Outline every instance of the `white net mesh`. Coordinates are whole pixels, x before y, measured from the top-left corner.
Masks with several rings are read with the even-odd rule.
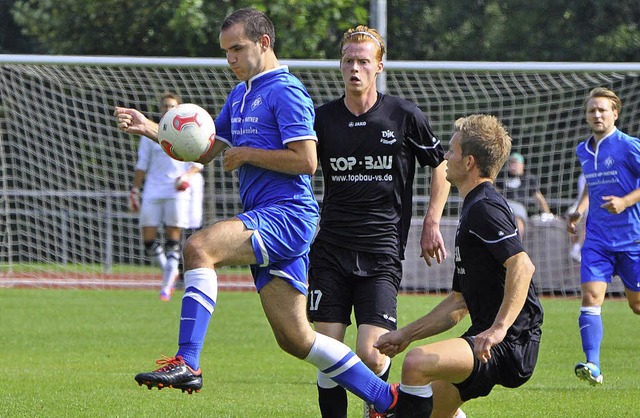
[[[159,273],[144,256],[136,215],[128,213],[126,202],[135,164],[137,141],[117,131],[112,116],[114,105],[133,106],[156,119],[159,95],[169,90],[180,94],[184,101],[200,104],[215,116],[236,81],[223,60],[173,59],[118,59],[82,57],[42,57],[0,56],[0,285],[158,286]],[[640,122],[639,66],[566,64],[562,65],[388,62],[386,66],[386,92],[412,100],[425,112],[446,146],[454,119],[472,113],[491,113],[501,118],[514,137],[514,149],[525,156],[527,170],[537,177],[554,214],[562,215],[575,198],[579,168],[573,149],[590,133],[584,120],[583,101],[591,88],[602,85],[615,90],[624,102],[618,128],[635,136]],[[537,267],[535,281],[543,292],[572,296],[579,289],[578,264],[569,257],[570,245],[562,220],[539,218],[534,202],[528,202],[531,216],[524,241]],[[420,169],[415,183],[414,222],[407,253],[403,286],[406,291],[441,291],[450,287],[453,258],[430,270],[417,255],[421,218],[427,206],[429,193],[429,171]],[[241,211],[235,175],[223,172],[219,159],[206,167],[205,224],[228,217]],[[284,61],[305,84],[317,105],[342,95],[342,83],[336,62]],[[446,209],[443,231],[451,256],[460,200],[454,189]],[[251,288],[243,272],[230,269],[226,276],[231,287]],[[322,199],[322,177],[316,174],[314,184],[318,198]],[[623,288],[616,279],[608,291],[620,293]]]

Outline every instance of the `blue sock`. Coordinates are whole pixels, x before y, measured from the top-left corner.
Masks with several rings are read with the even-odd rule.
[[[323,373],[340,385],[362,399],[374,405],[377,411],[386,411],[393,402],[393,397],[390,391],[390,385],[377,376],[351,351],[349,347],[338,341],[329,337],[316,333],[316,339],[308,356],[304,359],[315,366]]]
[[[200,268],[191,270],[184,273],[185,291],[182,302],[178,344],[179,348],[176,355],[182,356],[186,364],[195,370],[200,369],[200,356],[210,319],[216,305],[217,291],[217,275],[213,269]]]
[[[587,362],[591,362],[600,368],[600,348],[603,335],[603,326],[601,316],[601,307],[597,306],[592,307],[581,307],[580,312],[579,321],[580,333],[582,341],[582,348],[585,353]]]

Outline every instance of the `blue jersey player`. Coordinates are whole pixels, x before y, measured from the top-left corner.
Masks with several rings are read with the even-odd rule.
[[[576,151],[586,180],[586,189],[575,211],[567,216],[567,228],[570,233],[576,233],[578,223],[588,207],[585,241],[581,251],[581,280],[582,302],[579,319],[579,328],[586,360],[574,366],[577,376],[593,385],[603,384],[603,377],[600,367],[600,349],[603,333],[601,310],[608,284],[614,275],[618,275],[624,284],[628,303],[634,313],[640,315],[640,204],[640,139],[627,135],[616,128],[615,124],[623,103],[613,91],[602,87],[591,90],[586,102],[586,119],[592,130],[592,135],[585,141],[579,144]]]
[[[220,41],[229,65],[241,83],[233,89],[216,120],[216,141],[210,152],[199,162],[207,163],[224,150],[224,170],[238,170],[241,198],[245,211],[235,217],[215,223],[192,235],[184,247],[185,291],[182,302],[178,347],[176,356],[157,361],[163,366],[155,371],[136,375],[136,381],[149,387],[172,387],[191,393],[202,388],[200,356],[209,321],[216,305],[217,279],[215,266],[249,264],[264,311],[278,344],[284,351],[313,365],[339,384],[384,411],[394,406],[397,398],[395,387],[380,380],[345,344],[313,331],[306,315],[306,281],[309,247],[314,235],[318,218],[318,206],[312,192],[310,177],[317,168],[316,140],[313,103],[300,81],[290,74],[286,66],[280,66],[274,52],[275,31],[269,17],[254,9],[240,9],[229,15],[221,26]],[[157,139],[158,126],[133,109],[116,108],[118,127],[125,132],[141,134]]]

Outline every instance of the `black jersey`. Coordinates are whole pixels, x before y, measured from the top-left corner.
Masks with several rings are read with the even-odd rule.
[[[315,128],[318,138],[318,153],[324,178],[325,187],[318,238],[356,251],[383,252],[403,257],[411,218],[412,190],[416,161],[422,166],[437,167],[444,159],[444,151],[439,140],[433,132],[426,117],[415,104],[397,97],[379,94],[376,103],[369,111],[357,117],[346,108],[343,97],[320,106],[316,111]]]
[[[493,324],[503,300],[506,274],[506,269],[503,265],[508,258],[523,251],[523,246],[517,232],[515,220],[504,197],[497,191],[490,182],[484,182],[469,192],[463,202],[455,240],[455,266],[452,290],[462,293],[469,311],[472,324],[464,335],[475,335],[487,329]],[[539,329],[542,323],[543,311],[532,282],[529,287],[528,294],[524,307],[507,333],[506,341],[518,341],[521,337],[526,340]]]

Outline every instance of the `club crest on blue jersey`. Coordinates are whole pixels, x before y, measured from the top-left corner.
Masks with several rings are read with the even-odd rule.
[[[607,168],[610,168],[615,162],[615,161],[610,155],[604,162],[604,163]]]
[[[252,102],[250,107],[252,111],[262,104],[262,99],[261,95],[259,95]]]

